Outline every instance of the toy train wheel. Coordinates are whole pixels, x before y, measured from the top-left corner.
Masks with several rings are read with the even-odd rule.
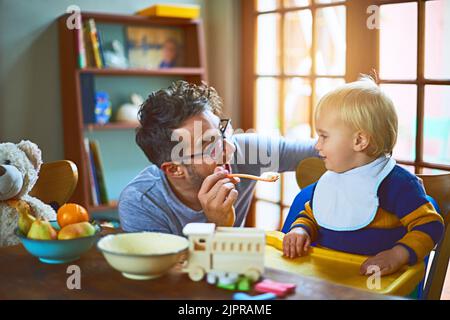
[[[260,278],[261,274],[257,269],[251,268],[246,271],[244,275],[248,278],[254,282],[258,280]]]
[[[205,270],[202,268],[198,266],[195,266],[191,268],[188,273],[189,277],[192,281],[198,281],[202,280],[205,274]]]

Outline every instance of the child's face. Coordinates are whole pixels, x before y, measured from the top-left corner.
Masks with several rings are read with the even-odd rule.
[[[335,112],[323,111],[316,121],[316,130],[319,136],[318,142],[315,147],[319,152],[320,156],[323,157],[327,170],[329,170],[340,173],[350,170],[354,167],[356,152],[354,149],[355,130],[354,130],[339,120]]]

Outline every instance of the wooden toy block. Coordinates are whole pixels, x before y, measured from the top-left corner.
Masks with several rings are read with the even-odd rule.
[[[251,283],[249,279],[245,277],[242,277],[238,282],[237,286],[237,290],[242,291],[249,291],[251,288]]]
[[[292,293],[295,289],[296,286],[293,284],[285,283],[281,283],[269,280],[265,280],[255,285],[255,290],[258,292],[270,292],[274,293],[278,296],[282,297],[289,293]]]
[[[216,275],[212,273],[208,273],[207,276],[207,283],[213,285],[215,285],[217,280],[217,279]]]
[[[273,293],[280,297],[284,297],[287,293],[288,291],[286,288],[279,286],[269,284],[261,282],[261,283],[256,284],[254,288],[256,290],[255,291],[263,293]]]
[[[281,286],[287,289],[289,294],[295,291],[296,285],[297,284],[289,283],[277,282],[269,279],[265,279],[261,282],[263,282],[275,285]]]
[[[260,295],[252,296],[242,292],[238,292],[233,295],[233,300],[273,300],[277,298],[277,295],[273,293],[265,293]]]
[[[223,284],[234,284],[238,281],[239,275],[236,273],[227,273],[219,275],[219,282]]]
[[[229,284],[224,284],[219,282],[217,285],[218,288],[229,290],[236,290],[236,285],[235,283]]]

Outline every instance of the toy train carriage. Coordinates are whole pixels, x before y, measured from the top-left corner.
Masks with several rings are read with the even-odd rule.
[[[184,227],[183,232],[189,239],[189,255],[186,266],[183,271],[188,273],[190,278],[194,281],[200,281],[206,273],[223,274],[229,273],[242,274],[255,281],[261,276],[264,270],[265,232],[254,228],[243,228],[221,227],[216,228],[214,223],[190,223]]]

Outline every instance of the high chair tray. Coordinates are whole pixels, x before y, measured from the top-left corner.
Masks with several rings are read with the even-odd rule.
[[[360,275],[359,270],[362,263],[368,258],[367,256],[357,255],[316,247],[310,247],[309,252],[307,256],[291,259],[283,257],[282,246],[284,234],[278,231],[268,231],[266,235],[265,266],[268,267],[328,281],[344,285],[382,294],[404,296],[408,295],[413,292],[416,287],[423,278],[425,270],[424,263],[420,263],[413,266],[406,266],[396,273],[382,277],[378,288],[369,289],[368,285],[368,276],[364,276]],[[374,287],[377,283],[370,278],[369,283]]]

